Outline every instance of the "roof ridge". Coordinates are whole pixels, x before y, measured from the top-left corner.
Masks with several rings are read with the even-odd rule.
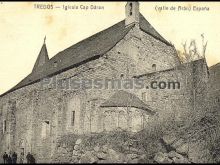
[[[140,11],[139,15],[140,13],[140,29],[146,33],[150,35],[154,38],[166,44],[167,45],[172,46],[174,46],[170,43],[165,39],[161,36],[162,35],[158,33],[158,32],[148,21],[141,13]]]
[[[0,97],[8,93],[29,85],[34,83],[46,77],[55,75],[87,62],[98,58],[110,50],[119,42],[123,39],[126,35],[134,26],[130,26],[126,27],[125,24],[125,19],[113,25],[82,40],[78,42],[59,52],[45,63],[38,71],[31,73],[11,89],[0,96]],[[140,29],[147,33],[156,39],[169,45],[169,44],[151,25],[144,17],[140,12]]]
[[[217,63],[209,67],[210,69],[214,67],[215,67],[220,64],[220,62]]]
[[[90,39],[95,36],[104,32],[105,31],[106,31],[115,26],[125,21],[125,19],[122,20],[117,23],[113,24],[113,25],[98,32],[94,34],[79,41],[66,48],[61,51],[60,51],[53,56],[49,61],[55,58],[57,57],[55,56],[57,56],[63,52],[68,50],[69,49],[70,49],[74,46],[78,46],[79,45],[83,42]]]

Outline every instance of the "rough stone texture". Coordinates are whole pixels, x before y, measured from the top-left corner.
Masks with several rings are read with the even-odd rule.
[[[164,153],[160,152],[156,153],[155,158],[154,156],[154,161],[158,163],[171,163],[178,164],[182,163],[187,164],[192,163],[187,159],[189,158],[182,156],[184,155],[178,154],[178,153],[174,151],[170,151],[169,153]]]
[[[72,163],[142,163],[146,162],[146,155],[144,154],[144,148],[142,151],[142,154],[134,151],[128,150],[126,150],[128,151],[123,153],[114,148],[110,145],[104,144],[106,145],[94,144],[96,146],[87,146],[89,145],[85,143],[86,139],[83,139],[81,143],[81,147],[77,150],[70,151],[68,152],[64,152],[66,149],[62,147],[59,147],[55,153],[52,159],[52,162],[55,163],[61,162],[62,163],[68,161]],[[84,145],[87,145],[86,149]],[[119,146],[116,147],[120,148]]]
[[[154,160],[157,162],[163,162],[167,155],[171,160],[172,158],[173,163],[207,163],[216,162],[214,158],[212,154],[211,155],[212,149],[210,149],[210,144],[211,146],[213,142],[210,143],[210,140],[216,138],[214,139],[219,139],[219,134],[215,134],[215,136],[210,135],[210,129],[214,129],[213,128],[214,125],[210,125],[210,123],[206,122],[204,123],[209,124],[209,127],[202,125],[204,119],[201,119],[201,120],[193,124],[194,125],[183,129],[179,132],[169,134],[162,136],[163,143],[161,144],[165,145],[168,150],[165,152],[159,152],[155,155]],[[205,118],[210,121],[210,120],[211,119],[206,116]],[[214,128],[217,133],[218,129]]]
[[[35,83],[35,84],[24,87],[2,97],[0,102],[2,115],[1,120],[2,122],[5,118],[9,123],[9,119],[6,118],[6,113],[9,113],[7,106],[9,100],[16,100],[16,110],[14,110],[16,121],[16,131],[9,133],[8,131],[8,137],[14,134],[14,141],[15,145],[12,144],[7,147],[3,145],[1,152],[15,149],[19,154],[22,148],[24,148],[25,154],[30,151],[36,154],[36,160],[46,162],[50,161],[50,158],[55,149],[56,140],[60,135],[68,133],[78,133],[98,131],[102,122],[97,126],[87,122],[97,123],[97,118],[87,120],[88,116],[97,116],[101,115],[100,112],[99,108],[90,110],[90,100],[96,100],[98,95],[97,106],[104,100],[110,97],[114,91],[93,90],[69,91],[55,90],[53,86],[45,88],[41,88],[41,83]],[[158,71],[164,69],[169,66],[164,64],[164,60],[176,66],[177,57],[173,48],[140,31],[134,28],[128,35],[103,57],[97,60],[89,62],[76,68],[71,69],[56,76],[57,79],[66,79],[74,76],[80,78],[105,78],[120,77],[121,73],[128,77],[134,76],[136,74],[150,72],[152,64],[157,62]],[[42,122],[49,121],[49,136],[42,140]],[[69,115],[73,109],[76,111],[76,118],[75,125],[71,127]],[[0,135],[2,140],[1,143],[6,142],[7,137],[6,134]],[[142,37],[136,38],[135,36],[137,32]],[[148,46],[150,42],[156,46]],[[159,56],[162,61],[156,61]],[[173,61],[167,59],[168,55]],[[141,66],[139,62],[141,62],[144,67],[139,67]],[[169,65],[170,69],[173,66]],[[3,129],[1,125],[1,130]]]
[[[78,145],[82,143],[82,139],[77,139],[76,143],[74,144]]]
[[[82,154],[80,150],[80,142],[78,141],[70,150],[67,143],[57,149],[57,142],[61,136],[71,134],[88,134],[117,129],[117,120],[111,120],[112,119],[119,115],[117,108],[104,109],[99,107],[104,101],[114,94],[115,90],[82,89],[83,90],[66,90],[58,89],[51,83],[49,87],[42,87],[42,81],[22,88],[8,94],[0,98],[0,154],[6,151],[15,151],[19,154],[23,149],[26,156],[27,152],[33,153],[38,164],[42,162],[48,163],[52,161],[65,162],[96,162],[100,159],[101,162],[123,162],[125,157],[122,153],[120,154],[108,147],[104,147],[97,157],[93,152],[87,151]],[[207,92],[206,86],[208,78],[207,73],[207,67],[204,60],[199,60],[190,64],[180,65],[176,53],[175,48],[164,43],[143,32],[135,26],[114,48],[110,50],[103,56],[96,60],[88,62],[64,72],[56,75],[56,79],[60,79],[64,80],[72,78],[103,79],[121,78],[122,74],[126,78],[145,79],[145,85],[149,85],[153,81],[180,81],[181,85],[181,89],[175,90],[147,90],[148,99],[145,101],[151,108],[158,112],[159,116],[149,117],[151,121],[159,117],[163,122],[172,115],[176,121],[185,121],[193,114],[198,117],[205,113],[207,100],[206,94]],[[139,131],[147,127],[148,117],[138,123],[142,127],[133,127],[129,121],[123,122],[121,127],[130,130]],[[139,90],[133,90],[126,90],[136,95],[141,98],[142,94],[147,89]],[[130,155],[128,159],[132,162],[137,162],[138,160],[135,155]],[[75,118],[74,125],[71,124],[71,112],[75,110]],[[6,121],[7,128],[3,134],[4,127],[3,122]],[[166,162],[170,162],[170,159],[161,158]],[[137,113],[146,113],[139,109]],[[127,117],[122,115],[125,119],[119,121],[125,121]],[[110,125],[106,121],[110,120],[112,121]],[[106,154],[108,154],[109,159],[105,159]],[[133,116],[128,119],[135,120]],[[68,155],[70,151],[75,154]],[[109,118],[105,119],[106,113]],[[44,131],[43,126],[46,127]],[[58,151],[57,157],[55,156]]]
[[[179,154],[184,154],[184,155],[188,154],[189,146],[189,144],[187,143],[185,143],[180,146],[176,148],[176,152],[181,153]]]
[[[158,163],[172,163],[172,160],[167,157],[169,156],[165,153],[159,152],[155,155],[154,160]]]
[[[162,138],[165,143],[165,144],[169,145],[173,144],[173,143],[176,139],[175,135],[169,134],[165,135],[162,137]]]

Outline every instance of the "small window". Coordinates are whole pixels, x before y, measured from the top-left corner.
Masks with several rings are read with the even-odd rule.
[[[75,111],[72,111],[71,120],[71,125],[74,126],[75,120]]]
[[[156,64],[153,64],[152,66],[152,70],[155,71],[156,71]]]
[[[54,62],[54,67],[57,67],[57,61]]]
[[[7,123],[5,119],[3,122],[3,133],[5,133],[7,129]]]
[[[44,121],[42,124],[42,138],[45,139],[50,135],[50,122],[48,121]]]

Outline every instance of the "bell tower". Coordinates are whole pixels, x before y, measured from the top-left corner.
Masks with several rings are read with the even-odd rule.
[[[125,13],[126,17],[125,22],[125,26],[133,25],[134,24],[139,25],[139,2],[127,2],[126,6],[125,7]]]

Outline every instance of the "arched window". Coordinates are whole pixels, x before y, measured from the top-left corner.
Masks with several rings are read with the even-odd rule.
[[[123,130],[127,130],[128,126],[127,113],[122,110],[120,112],[119,110],[118,119],[118,127],[122,129]]]
[[[3,134],[6,132],[7,128],[7,123],[5,119],[3,122]]]
[[[152,70],[155,71],[156,71],[156,64],[153,64],[152,66]]]
[[[131,124],[132,132],[137,132],[141,130],[143,126],[143,125],[142,121],[143,123],[142,115],[140,111],[136,109],[133,109],[132,113],[132,117]]]
[[[50,122],[48,121],[43,121],[42,126],[42,133],[41,131],[42,135],[41,133],[43,139],[46,139],[50,134]]]
[[[72,111],[71,118],[71,125],[74,126],[75,120],[75,111]]]
[[[114,115],[112,111],[105,111],[104,114],[104,124],[103,122],[104,127],[104,131],[108,131],[107,132],[111,131],[115,128],[114,124],[115,125]]]

